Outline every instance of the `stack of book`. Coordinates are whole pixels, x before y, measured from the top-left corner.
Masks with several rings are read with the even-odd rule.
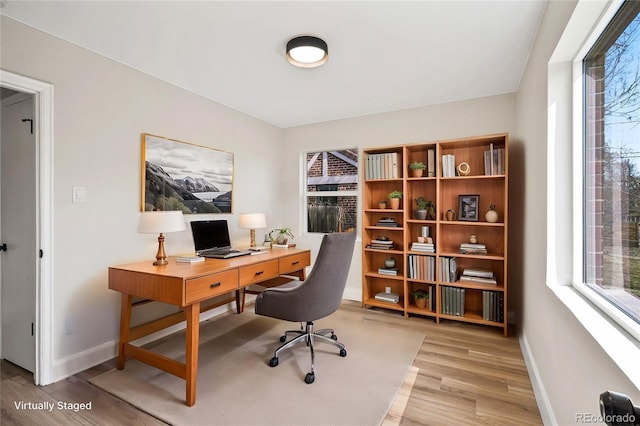
[[[382,218],[378,221],[376,226],[393,227],[397,227],[401,226],[395,221],[395,219],[387,217],[388,218]]]
[[[460,316],[464,316],[465,292],[465,288],[459,288],[443,286],[442,289],[442,313],[446,315]]]
[[[481,244],[475,243],[477,244],[467,243],[461,243],[460,246],[459,252],[462,254],[467,254],[486,255],[487,253],[486,245],[485,244]]]
[[[390,250],[394,248],[394,242],[390,240],[386,240],[372,239],[369,245],[367,245],[367,248],[373,249],[384,250]]]
[[[457,276],[457,268],[456,259],[453,257],[439,257],[440,264],[439,273],[439,281],[444,282],[456,282]]]
[[[205,258],[200,256],[195,255],[193,256],[179,256],[175,259],[177,263],[195,263],[204,262]]]
[[[402,177],[402,159],[397,152],[389,152],[391,153],[368,154],[365,158],[366,166],[365,177],[367,180],[372,179],[397,179]]]
[[[411,247],[411,251],[417,251],[424,252],[435,253],[435,247],[433,243],[425,243],[413,242]]]
[[[386,275],[397,276],[398,274],[398,269],[396,268],[391,268],[381,267],[378,269],[378,273],[382,275]]]
[[[455,155],[451,154],[443,154],[442,157],[442,177],[456,177],[455,169],[456,165],[455,164]]]
[[[505,170],[504,163],[505,152],[504,148],[494,148],[493,144],[490,144],[490,149],[484,152],[484,161],[485,175],[501,175],[505,174]]]
[[[493,321],[501,323],[505,322],[504,321],[504,293],[500,292],[490,291],[483,291],[483,319],[489,321]]]
[[[380,301],[394,303],[398,303],[399,301],[399,295],[394,293],[379,292],[381,293],[377,293],[374,297],[375,299]]]
[[[497,281],[494,275],[493,271],[487,270],[478,269],[464,268],[461,276],[460,277],[460,281],[474,282],[486,284],[497,285]]]

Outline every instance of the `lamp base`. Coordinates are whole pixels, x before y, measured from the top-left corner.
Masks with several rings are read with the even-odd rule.
[[[156,266],[161,266],[166,265],[169,263],[166,259],[166,254],[164,250],[164,242],[165,238],[163,234],[164,233],[160,233],[158,239],[158,250],[156,256],[156,261],[152,264]]]

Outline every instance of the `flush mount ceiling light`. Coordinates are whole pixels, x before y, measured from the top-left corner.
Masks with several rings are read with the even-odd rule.
[[[287,43],[286,50],[286,55],[288,62],[296,66],[306,68],[312,68],[320,66],[327,62],[328,58],[328,48],[326,42],[319,38],[311,36],[300,36],[292,39]]]

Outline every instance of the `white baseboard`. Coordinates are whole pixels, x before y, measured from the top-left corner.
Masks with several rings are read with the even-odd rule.
[[[534,358],[527,340],[525,334],[520,334],[519,339],[520,345],[529,376],[533,389],[540,414],[544,425],[553,425],[557,424],[550,401],[545,389]]]
[[[118,340],[113,340],[54,362],[53,370],[53,382],[60,381],[80,372],[109,360],[117,356],[117,350]],[[184,321],[159,331],[143,337],[133,342],[137,346],[141,346],[148,343],[182,330],[186,328],[186,322]],[[235,302],[212,309],[200,314],[200,320],[201,322],[221,314],[231,311],[235,312]]]

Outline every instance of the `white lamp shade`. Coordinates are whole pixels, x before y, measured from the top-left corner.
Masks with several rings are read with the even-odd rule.
[[[181,211],[151,211],[149,212],[141,212],[139,223],[138,232],[143,233],[164,233],[181,231],[186,229],[186,227],[183,215]]]
[[[239,224],[240,228],[251,229],[255,229],[266,228],[267,224],[266,223],[266,219],[265,214],[261,213],[247,213],[245,214],[240,214],[239,220]]]

